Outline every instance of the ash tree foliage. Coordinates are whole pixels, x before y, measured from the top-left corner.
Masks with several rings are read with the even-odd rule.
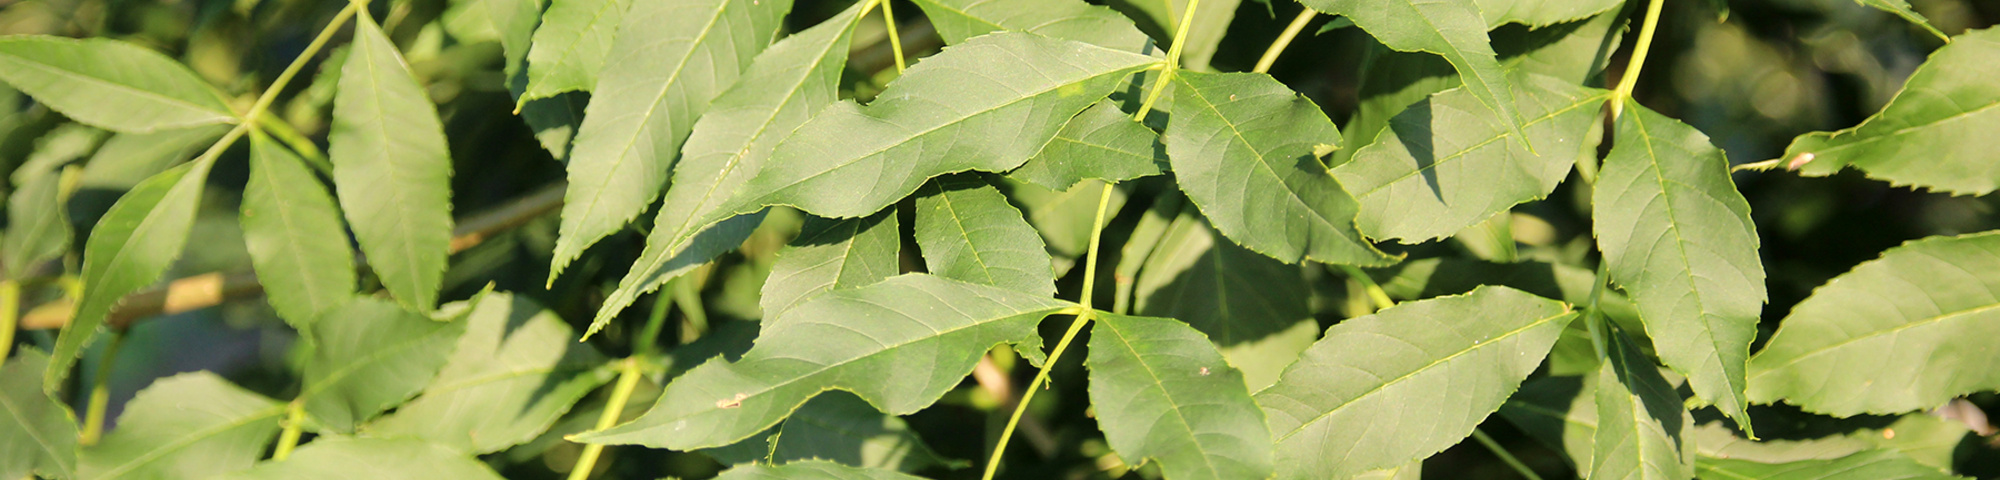
[[[1384,479],[1572,476],[1591,479],[1950,479],[1972,474],[1983,443],[1967,439],[2000,382],[2000,230],[1961,229],[1831,257],[1805,268],[1791,259],[1796,215],[1769,213],[1751,185],[1827,182],[1979,202],[1999,186],[2000,32],[1928,17],[1904,0],[1820,2],[1844,18],[1871,18],[1922,57],[1856,117],[1762,151],[1704,131],[1716,115],[1641,86],[1692,66],[1732,23],[1727,2],[1640,0],[1129,0],[1100,5],[1078,0],[406,0],[201,2],[185,46],[132,32],[128,19],[176,18],[169,3],[30,0],[1,8],[0,57],[0,156],[9,172],[0,273],[0,479],[634,478],[813,479],[987,478]],[[1330,95],[1302,69],[1344,72],[1361,86]],[[235,355],[234,363],[146,363],[174,355]],[[229,35],[282,37],[232,46]]]

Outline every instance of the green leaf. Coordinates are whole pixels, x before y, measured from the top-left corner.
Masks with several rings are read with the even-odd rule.
[[[744,71],[743,80],[716,98],[711,112],[697,120],[682,152],[685,158],[674,168],[674,188],[669,188],[640,257],[595,316],[592,332],[644,294],[744,242],[760,221],[760,217],[740,217],[724,221],[737,213],[729,202],[731,196],[760,171],[779,141],[838,98],[840,76],[845,66],[852,29],[860,14],[858,3],[836,17],[783,40],[756,57]]]
[[[552,0],[547,11],[542,14],[541,26],[534,31],[532,46],[527,52],[528,70],[528,83],[522,99],[529,100],[552,97],[564,91],[592,91],[613,44],[618,27],[630,6],[631,0]]]
[[[1384,45],[1398,51],[1420,51],[1441,55],[1458,71],[1461,82],[1477,101],[1510,127],[1516,141],[1532,149],[1521,129],[1525,119],[1515,108],[1516,103],[1509,80],[1505,76],[1486,35],[1486,23],[1475,0],[1445,0],[1429,2],[1412,2],[1401,0],[1302,0],[1303,4],[1316,11],[1348,18]]]
[[[1352,160],[1333,169],[1333,174],[1362,204],[1357,220],[1361,232],[1373,238],[1398,239],[1408,243],[1420,243],[1449,236],[1519,204],[1547,196],[1567,176],[1578,155],[1594,149],[1584,138],[1609,92],[1583,88],[1555,78],[1532,76],[1521,81],[1518,110],[1530,118],[1521,127],[1542,146],[1537,155],[1509,140],[1510,127],[1495,119],[1464,89],[1447,90],[1413,105],[1396,115],[1375,142],[1361,149]]]
[[[901,418],[884,414],[857,397],[842,391],[817,396],[801,406],[767,436],[754,437],[734,445],[704,451],[726,465],[759,462],[782,465],[817,459],[829,460],[846,465],[909,472],[940,466],[957,468],[965,462],[944,459],[929,449],[918,435]]]
[[[1193,23],[1188,26],[1184,37],[1174,37],[1180,32],[1179,25],[1185,17],[1190,0],[1132,0],[1125,3],[1132,8],[1138,10],[1161,29],[1160,38],[1164,40],[1185,42],[1181,58],[1184,67],[1197,71],[1214,71],[1210,64],[1238,9],[1241,0],[1201,0],[1193,17]]]
[[[1493,263],[1457,258],[1430,258],[1409,261],[1370,273],[1389,295],[1394,299],[1408,300],[1463,293],[1482,285],[1503,285],[1550,298],[1561,299],[1573,305],[1589,305],[1597,277],[1588,269],[1567,265],[1527,261],[1508,263]],[[1551,352],[1548,367],[1551,375],[1574,375],[1595,374],[1600,363],[1588,331],[1583,324],[1571,324]],[[1630,332],[1642,331],[1644,327],[1629,298],[1613,289],[1598,294],[1599,311]]]
[[[405,307],[421,312],[433,311],[447,261],[452,225],[450,179],[453,167],[437,112],[397,50],[372,19],[364,15],[357,20],[355,38],[341,73],[329,139],[334,182],[341,206],[365,256],[386,289]]]
[[[841,218],[869,215],[915,191],[926,179],[943,174],[971,170],[997,172],[1015,169],[1042,148],[1068,120],[1124,83],[1125,77],[1155,62],[1149,57],[1026,33],[1003,32],[986,35],[956,45],[912,67],[871,104],[838,103],[813,117],[778,146],[762,170],[741,189],[736,201],[739,212],[761,205],[789,205],[821,217]]]
[[[541,16],[543,4],[541,0],[450,0],[450,6],[442,15],[443,24],[447,30],[463,40],[480,41],[496,41],[502,46],[506,72],[510,78],[517,73],[523,59],[529,51],[531,36]]]
[[[1906,0],[1855,0],[1856,3],[1894,14],[1934,35],[1948,43],[1952,43],[1952,39],[1947,35],[1930,24],[1927,18],[1913,10]]]
[[[481,295],[466,317],[464,331],[449,359],[421,395],[363,429],[373,435],[414,437],[471,454],[488,454],[531,440],[545,430],[581,398],[614,377],[603,356],[587,345],[574,341],[574,331],[556,315],[524,297],[499,293]]]
[[[1510,396],[1497,413],[1532,438],[1554,450],[1562,452],[1573,468],[1583,470],[1591,466],[1597,425],[1596,394],[1597,371],[1585,376],[1546,376],[1525,381],[1514,395]]]
[[[1465,295],[1407,303],[1335,325],[1271,386],[1255,396],[1266,412],[1278,447],[1279,478],[1344,478],[1375,469],[1392,467],[1429,456],[1459,442],[1503,403],[1524,378],[1537,367],[1562,330],[1575,316],[1565,304],[1504,287],[1483,287]]]
[[[574,137],[581,124],[589,94],[578,92],[566,92],[549,98],[531,100],[520,106],[522,119],[535,133],[536,140],[558,161],[566,163],[569,159]]]
[[[1691,437],[1693,421],[1690,415],[1682,406],[1681,397],[1661,374],[1659,368],[1646,356],[1618,328],[1608,328],[1606,346],[1608,359],[1598,371],[1595,392],[1597,422],[1588,478],[1596,479],[1685,480],[1693,477],[1695,452]]]
[[[1983,339],[2000,333],[2000,256],[2000,231],[1949,237],[1933,237],[1906,243],[1833,279],[1795,307],[1750,366],[1750,400],[1761,403],[1784,401],[1810,412],[1846,417],[1863,413],[1889,414],[1934,408],[1957,396],[2000,388],[2000,371],[1983,367],[2000,361],[2000,353],[1985,347]]]
[[[915,201],[914,236],[930,272],[941,277],[1044,296],[1054,296],[1055,290],[1052,262],[1039,235],[998,190],[974,173],[937,177],[918,190]]]
[[[63,123],[35,139],[33,148],[15,169],[9,178],[18,187],[41,175],[60,171],[63,166],[89,155],[104,141],[109,132],[81,124]]]
[[[306,362],[304,386],[298,397],[304,401],[306,410],[323,426],[335,432],[352,432],[355,427],[387,409],[402,403],[429,385],[452,353],[452,348],[467,328],[464,321],[440,322],[401,308],[396,304],[368,297],[358,297],[322,314],[308,329],[314,345],[311,358]]]
[[[767,319],[755,346],[736,362],[708,361],[669,383],[659,402],[638,420],[604,431],[580,435],[579,441],[603,444],[635,444],[679,450],[728,445],[770,427],[815,395],[830,389],[849,390],[888,414],[903,415],[924,408],[961,382],[990,347],[1008,342],[1038,365],[1043,359],[1037,327],[1043,317],[1067,308],[1066,303],[1044,297],[919,274],[901,276],[856,289],[830,291],[773,319]]]
[[[79,122],[115,131],[141,133],[159,130],[235,122],[235,115],[217,91],[179,62],[147,48],[124,42],[100,38],[83,40],[34,35],[0,37],[0,78],[43,104]]]
[[[1121,51],[1146,54],[1156,53],[1152,40],[1138,29],[1129,18],[1109,8],[1075,0],[1024,0],[1005,2],[995,2],[983,0],[912,0],[924,13],[947,45],[959,45],[973,38],[995,32],[1008,31],[1033,33],[1050,37],[1081,42]]]
[[[1142,315],[1175,318],[1186,322],[1219,345],[1230,346],[1253,341],[1275,334],[1312,317],[1308,303],[1311,294],[1300,267],[1282,263],[1230,243],[1214,233],[1191,205],[1187,206],[1157,238],[1159,238],[1135,280],[1134,309]]]
[[[75,177],[55,172],[49,172],[32,176],[29,181],[10,194],[7,199],[8,226],[4,240],[0,240],[0,265],[4,265],[6,279],[19,281],[30,275],[40,263],[60,257],[70,249],[73,235],[67,214],[64,177]]]
[[[1721,422],[1711,422],[1696,426],[1687,440],[1696,447],[1698,458],[1696,467],[1710,459],[1731,459],[1770,463],[1781,463],[1802,460],[1825,460],[1838,458],[1872,448],[1873,444],[1865,440],[1848,436],[1831,436],[1807,440],[1775,440],[1753,441],[1742,438]],[[1880,435],[1880,431],[1867,431],[1876,435]]]
[[[1114,103],[1108,100],[1098,102],[1072,119],[1033,157],[1007,175],[1056,191],[1064,191],[1085,180],[1094,179],[1113,183],[1165,173],[1168,161],[1159,134],[1134,121]]]
[[[777,466],[757,464],[746,464],[731,469],[718,476],[716,480],[916,480],[921,478],[881,469],[852,467],[821,460],[809,460]]]
[[[198,371],[161,379],[136,394],[126,405],[116,427],[98,443],[81,449],[77,479],[208,478],[250,468],[263,454],[279,428],[279,420],[287,408],[282,404],[234,385],[210,372]]]
[[[382,439],[339,437],[323,437],[301,447],[286,460],[266,462],[253,469],[222,478],[226,480],[343,480],[360,476],[374,480],[499,480],[503,479],[483,463],[442,446],[413,439]]]
[[[5,416],[0,418],[0,478],[25,478],[32,472],[45,478],[70,479],[76,465],[77,424],[68,407],[45,394],[41,388],[41,378],[50,358],[34,348],[23,348],[0,367],[0,409],[4,409]]]
[[[275,310],[296,329],[303,330],[319,315],[354,296],[356,281],[352,252],[337,208],[318,178],[305,165],[303,160],[261,133],[252,132],[251,141],[250,176],[243,193],[241,220],[244,241],[268,300]]]
[[[1616,143],[1605,160],[1593,196],[1593,230],[1613,281],[1630,294],[1663,362],[1688,378],[1696,395],[1713,404],[1747,430],[1750,426],[1745,410],[1745,367],[1766,293],[1764,272],[1758,253],[1759,240],[1746,202],[1729,177],[1729,160],[1700,131],[1630,101],[1626,113],[1616,121]]]
[[[63,327],[44,379],[44,390],[52,393],[59,390],[76,359],[124,296],[154,283],[173,263],[186,243],[210,168],[215,161],[212,156],[165,171],[145,180],[118,200],[92,230],[84,251],[82,280],[83,292],[74,315]]]
[[[896,209],[889,209],[869,217],[838,220],[809,218],[800,234],[780,252],[761,290],[760,306],[765,318],[775,318],[829,290],[860,287],[895,276],[899,270],[899,250],[901,246]]]
[[[2000,85],[1992,82],[1994,65],[2000,65],[2000,29],[1970,31],[1938,50],[1908,78],[1902,90],[1879,112],[1854,128],[1832,132],[1813,132],[1795,138],[1782,158],[1793,166],[1802,161],[1801,174],[1812,176],[1830,175],[1850,165],[1863,170],[1870,178],[1954,194],[1984,195],[2000,187],[2000,155],[1980,143],[1962,140],[1979,137],[2000,128]]]
[[[1827,480],[1863,478],[1881,480],[1952,480],[1969,478],[1953,475],[1919,463],[1892,451],[1882,450],[1871,450],[1832,460],[1805,460],[1775,464],[1771,464],[1742,460],[1701,458],[1697,466],[1699,477],[1705,480]]]
[[[1181,188],[1221,233],[1251,250],[1291,264],[1304,259],[1330,263],[1381,265],[1393,260],[1370,245],[1355,228],[1353,221],[1358,205],[1317,159],[1314,152],[1324,146],[1339,146],[1338,131],[1317,106],[1267,75],[1246,73],[1218,74],[1183,72],[1173,76],[1176,110],[1166,129],[1167,149]]]
[[[770,44],[792,6],[792,0],[671,0],[634,4],[622,19],[579,130],[568,166],[569,180],[551,272],[552,279],[594,242],[618,230],[654,203],[697,121],[709,108],[712,100],[729,88],[760,51]]]
[[[128,190],[144,179],[192,157],[211,145],[231,127],[221,125],[213,125],[205,127],[159,131],[145,134],[122,133],[111,136],[90,158],[84,166],[80,185],[80,189]]]
[[[1624,2],[1616,0],[1475,0],[1489,27],[1498,27],[1503,24],[1516,23],[1532,27],[1541,27],[1586,18],[1622,6]]]
[[[1270,478],[1273,474],[1271,437],[1263,414],[1247,390],[1240,371],[1228,365],[1207,337],[1185,324],[1173,319],[1097,314],[1093,325],[1088,358],[1090,399],[1109,444],[1130,465],[1149,460],[1159,462],[1165,477],[1177,479],[1219,479]]]

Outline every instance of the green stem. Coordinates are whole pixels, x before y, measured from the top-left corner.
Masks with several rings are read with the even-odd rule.
[[[898,74],[903,73],[907,66],[899,38],[898,27],[890,4],[892,0],[882,0],[880,4],[893,57]]]
[[[1042,390],[1048,379],[1050,371],[1080,331],[1097,313],[1091,306],[1094,289],[1094,283],[1103,226],[1114,185],[1107,182],[1102,191],[1097,208],[1087,254],[1083,289],[1080,300],[1081,308],[1063,336],[1050,353],[1033,381],[1027,385],[999,438],[984,471],[982,480],[993,480],[1007,446],[1025,411],[1038,391]]]
[[[1279,55],[1309,23],[1318,13],[1308,7],[1302,11],[1281,33],[1268,48],[1251,71],[1255,73],[1266,73]]]
[[[20,288],[19,283],[13,280],[0,280],[0,365],[4,365],[11,352],[18,321],[20,305],[19,306]]]
[[[1608,260],[1601,259],[1596,271],[1596,278],[1586,306],[1583,319],[1589,331],[1596,356],[1600,361],[1604,361],[1608,358],[1607,349],[1607,342],[1600,325],[1603,317],[1600,305],[1603,291],[1608,287]]]
[[[95,445],[101,438],[109,399],[108,383],[111,376],[112,366],[125,338],[124,332],[114,332],[114,335],[101,356],[95,373],[87,402],[85,417],[78,443],[83,446]]]
[[[1376,306],[1377,310],[1385,309],[1395,306],[1396,302],[1386,294],[1385,290],[1368,275],[1363,271],[1356,267],[1348,265],[1335,265],[1351,278],[1362,284],[1367,295]]]
[[[1616,119],[1622,112],[1624,103],[1631,98],[1635,85],[1650,49],[1656,30],[1664,0],[1650,0],[1647,15],[1628,65],[1623,74],[1610,99],[1612,118]]]
[[[258,122],[261,129],[288,146],[311,166],[324,174],[331,174],[332,166],[325,154],[313,141],[305,136],[287,122],[274,116],[265,115],[259,117]]]
[[[667,314],[674,301],[669,292],[661,292],[656,295],[655,302],[646,323],[634,341],[633,346],[634,356],[643,357],[650,357],[656,353],[658,336],[662,332]]]
[[[672,283],[674,302],[679,308],[684,318],[681,343],[685,344],[705,334],[709,329],[708,319],[699,296],[699,286],[689,276],[684,276]]]
[[[1532,480],[1542,480],[1542,478],[1517,458],[1507,451],[1497,442],[1481,430],[1475,429],[1471,435],[1475,439],[1523,477]]]
[[[1180,58],[1186,42],[1184,42],[1189,26],[1193,21],[1194,13],[1198,7],[1199,0],[1189,0],[1186,10],[1177,28],[1174,38],[1174,43],[1169,50],[1168,57],[1164,64],[1164,68],[1139,109],[1134,114],[1134,121],[1143,121],[1163,91],[1165,85],[1171,81],[1178,68]]]
[[[605,430],[616,424],[637,383],[641,376],[641,371],[637,358],[626,358],[620,367],[620,375],[605,409],[596,425],[595,430]],[[601,444],[586,444],[582,453],[567,480],[584,480],[589,477],[605,446]]]
[[[287,406],[287,416],[273,454],[273,460],[278,461],[286,460],[298,444],[300,438],[305,417],[304,404],[302,400],[295,400]]]

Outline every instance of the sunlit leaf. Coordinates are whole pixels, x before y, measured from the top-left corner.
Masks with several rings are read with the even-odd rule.
[[[1270,387],[1255,396],[1266,411],[1277,444],[1278,478],[1342,478],[1423,458],[1457,443],[1500,406],[1528,374],[1535,370],[1562,330],[1575,316],[1565,304],[1504,287],[1483,287],[1465,295],[1407,303],[1335,325]]]
[[[1157,461],[1166,477],[1177,479],[1216,479],[1269,478],[1273,473],[1271,436],[1262,411],[1252,399],[1238,370],[1228,365],[1207,337],[1174,319],[1100,314],[1094,320],[1089,348],[1090,397],[1110,446],[1127,462]]]
[[[0,78],[43,104],[79,122],[122,132],[142,132],[235,122],[235,115],[215,89],[182,64],[157,52],[137,45],[105,38],[79,39],[28,35],[0,37]]]
[[[542,14],[541,26],[534,31],[532,46],[527,52],[528,70],[528,84],[522,98],[529,100],[552,97],[561,92],[593,90],[614,41],[617,30],[630,4],[630,0],[552,0],[547,11]]]
[[[1699,479],[1707,480],[1826,480],[1849,479],[1904,480],[1953,480],[1969,478],[1953,475],[1918,463],[1892,451],[1872,450],[1832,460],[1803,460],[1785,463],[1771,464],[1742,460],[1702,458],[1697,465]]]
[[[849,390],[886,413],[904,415],[928,406],[963,379],[990,347],[1007,342],[1035,363],[1041,363],[1041,338],[1035,329],[1042,318],[1065,308],[1066,303],[1044,297],[924,275],[904,275],[865,287],[831,291],[766,322],[755,346],[736,362],[710,360],[669,383],[658,404],[637,420],[605,431],[581,435],[579,440],[592,443],[637,444],[658,448],[689,449],[728,445],[772,426],[809,399],[827,389]]]
[[[356,283],[352,250],[333,199],[300,158],[260,133],[251,135],[250,177],[244,189],[241,218],[244,240],[269,302],[279,315],[301,331],[323,312],[343,303],[354,295]]]
[[[1952,237],[1933,237],[1904,244],[1830,281],[1794,307],[1750,367],[1750,399],[1760,403],[1784,401],[1807,411],[1844,417],[1864,413],[1889,414],[1934,408],[1952,398],[1975,392],[2000,389],[2000,369],[1988,368],[2000,361],[2000,354],[1982,339],[2000,334],[2000,274],[2000,231]]]
[[[1665,365],[1687,376],[1696,395],[1713,404],[1747,430],[1745,371],[1750,347],[1766,295],[1763,267],[1758,254],[1759,242],[1748,204],[1730,180],[1728,159],[1700,131],[1630,101],[1616,123],[1615,144],[1603,164],[1593,197],[1593,233],[1608,265],[1610,279],[1630,294]]]
[[[77,423],[67,407],[44,393],[41,388],[41,378],[50,358],[38,350],[27,348],[5,360],[4,366],[0,366],[0,408],[7,414],[0,417],[0,478],[24,478],[33,473],[49,478],[68,479],[76,467]]]
[[[957,45],[975,37],[1001,31],[1029,32],[1055,38],[1077,41],[1112,49],[1145,54],[1155,53],[1152,40],[1134,26],[1131,20],[1112,9],[1078,0],[1023,0],[1004,2],[985,0],[912,0],[923,11],[947,45]]]
[[[354,43],[342,68],[329,137],[329,151],[338,199],[363,253],[387,290],[405,307],[422,312],[433,311],[446,265],[453,221],[450,182],[453,168],[436,110],[391,41],[370,18],[362,15],[356,22]]]
[[[259,459],[278,430],[285,405],[236,386],[209,372],[192,372],[158,380],[132,398],[120,416],[117,426],[98,443],[81,449],[77,479],[209,478],[248,468]]]
[[[503,479],[481,462],[441,446],[413,439],[383,439],[340,437],[323,437],[301,447],[284,461],[268,461],[253,469],[220,478],[226,480],[343,480],[361,476],[374,480],[499,480]]]
[[[1244,247],[1287,263],[1308,259],[1322,262],[1362,265],[1386,264],[1391,258],[1374,249],[1353,226],[1358,203],[1327,171],[1314,154],[1322,145],[1337,146],[1341,140],[1337,130],[1316,105],[1264,74],[1205,74],[1185,72],[1174,76],[1176,109],[1166,131],[1166,144],[1180,187],[1219,231]]]
[[[1515,134],[1514,141],[1528,145],[1521,131],[1524,118],[1517,110],[1511,83],[1505,76],[1486,35],[1486,23],[1475,0],[1447,0],[1424,2],[1412,2],[1401,0],[1303,0],[1303,4],[1316,11],[1348,18],[1387,47],[1400,51],[1422,51],[1442,56],[1455,67],[1466,90]]]
[[[853,467],[821,460],[813,460],[791,463],[780,466],[753,464],[742,465],[721,473],[716,480],[914,480],[922,478],[880,469]]]
[[[934,179],[916,192],[914,235],[930,273],[946,278],[1045,296],[1055,294],[1054,278],[1049,256],[1037,233],[997,189],[976,175],[953,175]]]
[[[1111,101],[1101,101],[1074,117],[1033,157],[1007,175],[1056,191],[1067,190],[1081,181],[1092,179],[1116,183],[1136,178],[1162,174],[1167,168],[1166,151],[1159,134],[1134,121]]]
[[[387,409],[402,403],[432,383],[467,327],[465,321],[441,322],[406,310],[393,303],[366,297],[358,297],[323,313],[310,327],[309,333],[314,343],[312,357],[306,362],[303,387],[298,396],[305,404],[306,411],[324,427],[336,432],[352,432],[355,427]]]
[[[812,299],[829,290],[865,286],[896,275],[899,269],[898,253],[901,245],[896,210],[890,209],[868,217],[838,220],[810,218],[799,235],[780,253],[762,288],[761,308],[766,318],[776,318],[796,306]]]

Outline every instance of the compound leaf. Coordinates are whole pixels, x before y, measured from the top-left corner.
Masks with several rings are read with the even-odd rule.
[[[305,408],[323,427],[336,432],[351,432],[360,424],[389,408],[402,403],[430,383],[452,353],[452,348],[466,329],[465,321],[440,322],[402,308],[396,304],[368,297],[357,297],[322,314],[308,329],[314,345],[311,358],[306,362],[303,389],[298,396],[305,404]]]
[[[1934,408],[1957,396],[2000,388],[2000,354],[1980,340],[2000,333],[2000,231],[1960,236],[1923,238],[1885,251],[1880,258],[1866,262],[1827,283],[1795,307],[1750,366],[1750,400],[1761,403],[1784,401],[1810,412],[1846,417],[1864,413],[1890,414]]]
[[[2000,129],[2000,85],[1990,80],[2000,73],[2000,28],[1968,32],[1937,51],[1907,79],[1903,89],[1882,110],[1854,128],[1832,132],[1813,132],[1795,138],[1782,157],[1788,163],[1806,162],[1799,169],[1807,176],[1831,175],[1852,164],[1872,178],[1954,194],[1984,195],[2000,187],[2000,154],[1978,142],[1963,141]]]
[[[355,38],[340,74],[329,139],[329,151],[339,203],[365,256],[386,289],[404,306],[423,313],[433,311],[446,266],[452,228],[450,183],[453,169],[438,113],[392,42],[368,16],[357,18]]]
[[[638,420],[607,430],[579,435],[579,441],[604,444],[636,444],[680,450],[728,445],[771,427],[815,395],[830,389],[849,390],[888,414],[906,415],[931,404],[965,377],[990,347],[1008,342],[1038,365],[1043,359],[1037,327],[1043,317],[1065,309],[1069,304],[1045,297],[920,274],[898,276],[866,287],[828,292],[765,323],[754,347],[735,362],[710,360],[669,383],[656,405]]]
[[[1613,281],[1629,293],[1664,364],[1687,376],[1695,394],[1713,404],[1747,430],[1745,367],[1766,293],[1757,232],[1749,216],[1749,205],[1729,178],[1729,160],[1700,131],[1629,101],[1625,112],[1616,122],[1616,143],[1605,160],[1593,196],[1593,230]]]
[[[285,405],[234,385],[210,372],[186,373],[162,379],[136,394],[127,404],[116,427],[98,443],[80,450],[78,479],[207,478],[249,468],[264,454],[268,443],[277,433]]]
[[[83,40],[37,35],[0,37],[0,78],[39,102],[79,122],[111,130],[136,133],[235,122],[235,115],[217,91],[181,63],[157,52],[134,44],[101,38]]]
[[[1565,304],[1505,287],[1481,287],[1468,294],[1407,303],[1335,325],[1272,385],[1255,396],[1266,411],[1277,446],[1278,478],[1345,478],[1371,470],[1396,466],[1431,455],[1459,442],[1507,399],[1529,373],[1536,369],[1565,326],[1576,317]]]
[[[594,242],[622,228],[656,199],[696,123],[717,96],[736,82],[741,72],[772,40],[792,5],[792,0],[671,0],[636,3],[623,17],[576,138],[568,166],[569,180],[551,272],[551,279]]]
[[[1045,296],[1054,296],[1055,289],[1052,263],[1040,236],[998,190],[975,174],[962,174],[935,178],[918,190],[915,203],[914,235],[929,271],[941,277]]]
[[[1228,364],[1207,337],[1182,322],[1171,319],[1098,314],[1093,325],[1088,358],[1090,399],[1110,446],[1130,464],[1147,460],[1159,462],[1165,477],[1177,479],[1268,478],[1273,475],[1272,440],[1262,411],[1251,397],[1240,372]]]
[[[1176,109],[1166,129],[1166,146],[1181,188],[1220,232],[1249,249],[1291,264],[1306,259],[1331,263],[1378,265],[1392,260],[1364,240],[1353,224],[1358,205],[1314,154],[1324,146],[1338,146],[1341,137],[1333,124],[1317,106],[1265,74],[1238,73],[1220,74],[1182,72],[1173,76]]]
[[[321,313],[344,302],[354,295],[357,279],[352,263],[353,253],[333,199],[302,159],[259,132],[251,134],[250,176],[243,193],[240,219],[245,244],[269,302],[279,315],[301,331]]]

